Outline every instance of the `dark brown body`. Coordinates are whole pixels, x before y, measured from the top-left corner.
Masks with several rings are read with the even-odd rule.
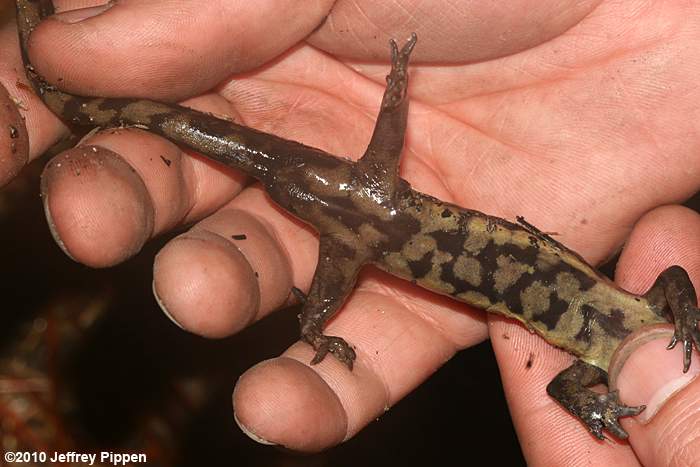
[[[629,333],[645,325],[666,322],[671,314],[676,324],[676,339],[684,342],[687,369],[692,343],[700,341],[696,324],[700,313],[686,272],[677,267],[668,269],[645,296],[636,296],[619,289],[576,254],[520,218],[516,224],[475,211],[460,208],[415,191],[397,175],[407,116],[407,62],[416,40],[415,34],[400,51],[392,40],[392,66],[374,133],[364,156],[356,164],[310,147],[178,106],[145,100],[80,97],[61,92],[37,75],[27,60],[26,47],[29,34],[42,18],[54,11],[48,0],[17,0],[19,31],[28,77],[46,104],[69,123],[98,127],[133,126],[151,131],[193,149],[214,160],[243,171],[261,181],[272,199],[288,212],[312,225],[320,234],[319,262],[309,294],[304,297],[300,336],[316,349],[315,364],[329,352],[351,368],[356,354],[342,338],[322,334],[323,324],[339,309],[354,286],[358,270],[368,263],[429,289],[483,309],[517,319],[551,343],[578,356],[582,359],[560,374],[548,387],[548,392],[585,423],[600,438],[604,427],[621,437],[626,436],[616,418],[637,413],[644,408],[620,405],[615,393],[600,395],[585,388],[589,385],[607,382],[607,369],[614,351]]]

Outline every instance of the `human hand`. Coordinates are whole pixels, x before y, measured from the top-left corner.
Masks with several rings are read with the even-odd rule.
[[[511,218],[521,215],[545,230],[561,233],[559,239],[596,263],[608,255],[627,237],[635,221],[654,207],[685,198],[697,189],[697,138],[693,139],[693,63],[672,44],[688,42],[691,12],[666,6],[663,24],[657,11],[639,11],[616,41],[598,39],[618,29],[616,5],[580,5],[557,16],[538,2],[525,15],[481,10],[460,21],[436,9],[412,17],[432,26],[422,32],[420,24],[404,23],[406,30],[391,29],[393,22],[369,5],[361,11],[387,36],[369,40],[373,31],[341,0],[310,42],[344,56],[387,57],[385,37],[402,37],[415,28],[421,37],[414,61],[439,64],[413,67],[411,93],[413,100],[402,173],[417,189],[464,206]],[[65,250],[78,261],[97,266],[111,265],[135,253],[147,238],[177,225],[216,213],[167,245],[155,263],[155,290],[171,316],[188,330],[210,336],[226,335],[286,303],[291,285],[307,288],[315,263],[315,237],[308,229],[271,206],[257,186],[244,187],[245,181],[235,174],[185,156],[177,147],[135,129],[93,135],[89,141],[120,154],[138,173],[110,152],[73,150],[57,158],[47,169],[42,186],[52,227]],[[97,18],[71,26],[84,36],[67,43],[55,39],[72,27],[49,22],[37,30],[32,49],[35,66],[52,81],[62,77],[68,91],[101,95],[135,94],[170,100],[196,94],[221,81],[216,92],[191,101],[206,110],[228,115],[256,128],[352,157],[360,156],[369,138],[387,66],[333,58],[303,44],[263,67],[232,80],[223,78],[233,71],[268,60],[297,42],[280,32],[276,48],[251,51],[250,63],[228,65],[229,47],[245,42],[231,37],[229,21],[242,15],[215,15],[183,26],[182,19],[205,13],[199,11],[143,28],[160,39],[138,66],[130,66],[131,56],[113,47],[107,55],[88,39],[99,31],[100,43],[110,43],[110,32],[128,30],[142,44],[154,43],[138,32],[148,7],[120,3]],[[369,270],[331,329],[357,346],[360,357],[352,374],[331,360],[309,370],[310,349],[297,343],[281,358],[259,364],[240,379],[235,395],[237,420],[259,436],[297,449],[321,449],[352,435],[430,374],[455,351],[485,338],[482,315]],[[599,445],[543,392],[547,382],[569,358],[539,340],[523,345],[522,328],[508,329],[509,340],[498,339],[507,323],[492,318],[491,332],[525,451],[532,463],[588,451],[594,460],[635,460],[627,445]],[[644,218],[621,266],[630,287],[644,289],[665,266],[679,262],[692,273],[698,272],[697,241],[692,234],[698,216],[678,208],[664,208]],[[515,349],[529,348],[538,358],[537,371],[522,372],[527,354]],[[554,440],[564,431],[571,433],[566,446],[538,445],[537,440]],[[208,24],[206,45],[196,45],[197,24]],[[346,29],[366,32],[354,42],[343,37]],[[230,240],[231,234],[246,233],[247,241]],[[117,64],[87,59],[90,53]],[[676,18],[673,34],[663,27]],[[667,250],[653,249],[654,241],[663,242]],[[428,19],[450,22],[437,28]],[[121,73],[97,73],[102,66]],[[156,11],[170,13],[162,1]],[[251,30],[233,32],[247,38]],[[674,58],[673,67],[660,65]]]

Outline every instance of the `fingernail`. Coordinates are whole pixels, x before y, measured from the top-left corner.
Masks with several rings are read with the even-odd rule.
[[[161,299],[157,291],[155,280],[152,283],[152,289],[156,302],[162,311],[169,320],[176,325],[181,329],[185,330],[183,326],[178,322],[168,310],[164,303]]]
[[[681,342],[673,349],[667,350],[667,346],[673,334],[673,326],[667,326],[663,332],[658,332],[648,341],[641,343],[634,349],[617,376],[616,385],[619,389],[622,401],[629,406],[646,405],[646,409],[635,419],[642,423],[649,422],[665,403],[697,377],[700,372],[700,356],[697,352],[693,352],[692,361],[688,372],[683,373],[683,347]]]
[[[72,260],[77,262],[77,260],[72,256],[58,232],[52,214],[50,206],[50,192],[49,188],[50,174],[49,170],[51,166],[50,162],[45,168],[42,176],[40,180],[40,195],[49,231],[59,248]]]
[[[52,235],[63,251],[73,259],[92,267],[108,267],[134,256],[152,235],[155,215],[152,200],[146,186],[134,169],[117,154],[103,147],[86,145],[72,148],[53,158],[45,167],[41,177],[41,194],[45,212]]]
[[[248,429],[246,426],[241,423],[236,415],[234,410],[234,419],[236,423],[243,433],[245,434],[254,441],[260,444],[274,446],[277,444],[273,443],[262,438]]]
[[[97,6],[72,10],[54,15],[53,18],[68,24],[74,24],[96,16],[111,8],[117,2],[111,1],[106,4]]]

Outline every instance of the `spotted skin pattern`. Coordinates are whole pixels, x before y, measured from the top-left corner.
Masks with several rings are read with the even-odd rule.
[[[376,125],[365,155],[355,163],[307,146],[176,105],[140,99],[83,97],[62,92],[38,75],[27,59],[28,36],[43,18],[54,13],[50,0],[16,0],[18,27],[27,76],[35,90],[50,109],[70,124],[93,127],[138,127],[157,134],[258,179],[278,205],[315,228],[320,234],[319,260],[308,296],[297,290],[293,291],[303,299],[300,337],[317,351],[312,363],[320,363],[329,352],[352,370],[356,352],[340,337],[323,335],[324,324],[341,306],[353,288],[360,269],[367,263],[425,288],[494,313],[516,319],[554,345],[571,352],[579,358],[548,385],[547,392],[584,423],[595,436],[602,439],[604,429],[621,438],[627,437],[617,418],[637,414],[645,407],[628,407],[620,403],[617,393],[598,394],[587,387],[608,382],[608,368],[612,355],[626,336],[645,326],[673,321],[677,330],[671,344],[684,343],[684,371],[688,368],[693,344],[700,344],[696,295],[686,271],[676,265],[664,271],[647,294],[639,296],[620,289],[575,253],[519,217],[516,223],[452,205],[411,189],[409,184],[397,175],[407,119],[407,62],[416,41],[415,33],[401,49],[391,40],[391,69]]]

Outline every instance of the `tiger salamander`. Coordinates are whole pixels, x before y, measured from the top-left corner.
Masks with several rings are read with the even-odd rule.
[[[574,364],[557,375],[547,388],[548,393],[585,424],[596,437],[602,438],[604,429],[621,438],[627,437],[617,418],[637,414],[645,408],[622,405],[615,390],[601,395],[588,388],[597,384],[608,384],[608,370],[613,353],[629,333],[646,326],[673,321],[676,329],[670,347],[681,341],[684,347],[684,371],[689,367],[692,347],[700,344],[696,295],[686,271],[675,265],[662,272],[647,294],[637,295],[621,290],[577,254],[519,217],[516,223],[444,202],[416,191],[397,174],[407,120],[407,62],[417,40],[414,33],[401,49],[391,40],[391,67],[376,124],[365,154],[356,163],[313,148],[184,107],[142,99],[85,97],[64,93],[39,76],[27,59],[28,37],[41,20],[54,12],[51,0],[16,0],[21,49],[27,76],[47,107],[70,124],[104,128],[133,126],[151,131],[220,163],[235,168],[259,180],[275,203],[317,229],[320,237],[319,258],[308,296],[296,290],[303,302],[300,324],[301,339],[315,348],[314,365],[329,353],[352,369],[355,353],[342,337],[323,335],[323,326],[340,307],[353,288],[360,269],[367,263],[425,288],[488,311],[518,320],[549,342],[578,356]]]

